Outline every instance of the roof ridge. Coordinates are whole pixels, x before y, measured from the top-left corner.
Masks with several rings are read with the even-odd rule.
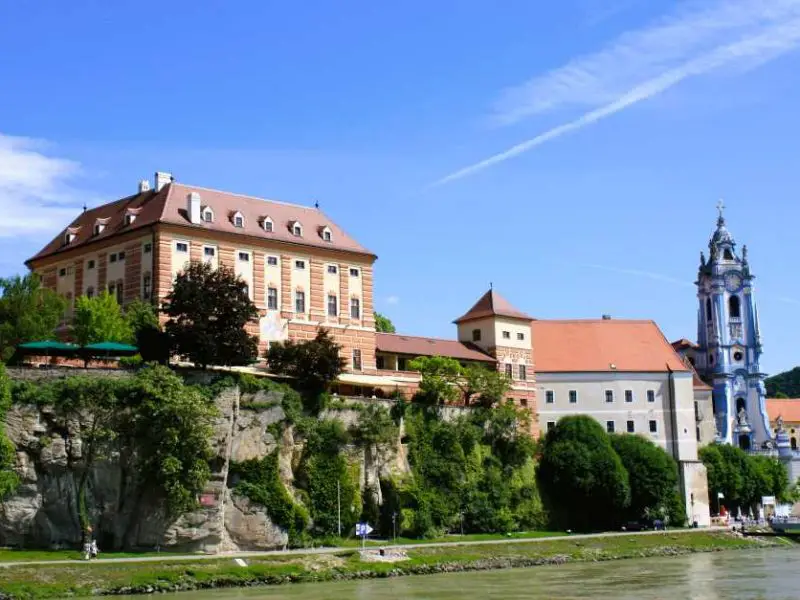
[[[376,335],[394,336],[399,337],[412,338],[428,340],[432,340],[448,342],[455,342],[465,344],[460,340],[451,338],[447,338],[427,336],[416,335],[406,334],[394,332],[376,332]]]
[[[274,203],[297,208],[301,208],[307,210],[320,210],[312,206],[308,206],[276,199],[263,198],[255,196],[206,187],[177,182],[172,182],[168,185],[177,185],[198,190],[207,191],[230,196],[234,196],[242,198]]]
[[[535,319],[536,322],[541,323],[606,323],[649,324],[653,324],[657,325],[653,319],[624,319],[583,318],[574,318],[572,319]]]

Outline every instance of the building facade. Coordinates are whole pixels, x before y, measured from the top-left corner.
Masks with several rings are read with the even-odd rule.
[[[744,449],[756,449],[773,440],[766,407],[765,375],[759,366],[762,347],[754,290],[754,278],[748,262],[746,245],[738,254],[735,240],[727,229],[720,204],[717,226],[709,242],[709,259],[702,252],[697,282],[698,314],[698,338],[696,347],[688,354],[701,378],[712,387],[714,411],[718,437],[723,442],[737,445]]]
[[[247,283],[249,294],[259,311],[259,322],[250,326],[250,332],[259,336],[261,352],[273,341],[312,339],[321,326],[327,328],[343,348],[349,372],[376,373],[372,275],[376,256],[361,246],[318,209],[282,203],[176,183],[168,173],[156,173],[154,186],[143,180],[136,194],[84,212],[26,264],[42,277],[44,285],[66,296],[71,311],[76,297],[108,291],[124,306],[138,298],[159,304],[169,293],[175,277],[191,260],[229,267]]]

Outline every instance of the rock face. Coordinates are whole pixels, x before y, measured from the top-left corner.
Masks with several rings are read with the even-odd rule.
[[[81,541],[77,491],[82,477],[87,481],[86,504],[100,548],[163,548],[208,552],[283,548],[288,542],[288,534],[270,520],[268,509],[234,493],[228,475],[230,463],[262,458],[278,449],[279,476],[294,497],[292,466],[303,446],[295,440],[293,427],[286,427],[278,440],[270,431],[270,425],[284,421],[280,392],[271,392],[243,398],[238,388],[230,388],[216,398],[220,416],[215,424],[212,444],[217,456],[211,477],[200,497],[200,508],[175,520],[167,517],[159,500],[147,489],[140,489],[131,473],[126,473],[118,456],[107,456],[95,461],[93,468],[85,469],[81,431],[88,427],[91,414],[66,423],[46,408],[14,405],[8,412],[5,427],[17,450],[16,470],[21,480],[19,490],[0,505],[0,546],[53,547],[77,547]],[[408,470],[399,441],[397,447],[353,452],[353,460],[359,462],[362,484],[380,494],[379,477]],[[358,417],[355,411],[344,410],[325,418],[341,418],[346,423]]]

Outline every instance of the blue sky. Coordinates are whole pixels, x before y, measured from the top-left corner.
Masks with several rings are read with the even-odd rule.
[[[725,198],[727,223],[739,243],[747,243],[755,275],[765,349],[763,368],[772,373],[798,364],[800,285],[796,276],[800,180],[800,76],[800,0],[566,0],[559,2],[444,0],[437,2],[374,3],[365,1],[289,3],[279,2],[0,2],[0,212],[0,275],[22,272],[22,261],[65,226],[84,202],[93,205],[134,192],[137,180],[170,170],[182,182],[306,204],[317,201],[329,215],[376,254],[376,305],[406,333],[453,337],[452,321],[483,293],[490,283],[514,304],[538,318],[630,317],[655,319],[670,339],[696,336],[696,301],[692,280],[715,223],[717,199]]]

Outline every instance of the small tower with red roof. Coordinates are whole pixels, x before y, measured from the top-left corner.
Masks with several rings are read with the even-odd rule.
[[[463,343],[476,346],[496,358],[498,370],[506,374],[511,381],[511,388],[508,395],[519,406],[530,409],[535,416],[535,385],[531,323],[533,318],[517,309],[495,291],[491,287],[472,307],[469,311],[454,321],[458,328],[458,339]]]

